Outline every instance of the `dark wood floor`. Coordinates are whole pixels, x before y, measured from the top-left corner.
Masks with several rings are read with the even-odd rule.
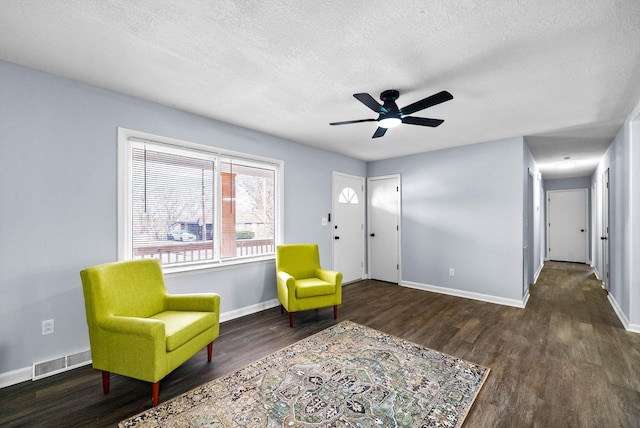
[[[346,285],[338,321],[348,319],[458,357],[489,367],[491,372],[465,422],[466,427],[640,427],[640,335],[626,332],[614,313],[599,282],[585,265],[547,262],[536,285],[531,288],[531,297],[525,310],[421,291],[374,281],[363,281]],[[116,426],[118,422],[150,407],[150,385],[113,374],[110,394],[102,395],[100,374],[89,367],[85,367],[35,382],[26,382],[0,390],[0,426],[88,426]],[[161,384],[161,402],[185,392],[204,382],[232,371],[335,323],[331,308],[297,314],[295,329],[289,328],[287,316],[275,308],[221,324],[221,336],[215,341],[213,362],[207,365],[205,352],[201,352],[163,380]]]

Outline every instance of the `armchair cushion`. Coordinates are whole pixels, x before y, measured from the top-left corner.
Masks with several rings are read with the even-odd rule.
[[[295,282],[295,292],[297,298],[302,298],[336,294],[335,293],[336,286],[335,283],[330,283],[317,278],[307,278],[305,279],[300,279]]]
[[[217,322],[216,313],[210,312],[195,312],[173,311],[164,311],[149,318],[162,321],[165,325],[166,347],[166,351],[170,352],[175,350],[186,343],[194,337],[205,331]]]

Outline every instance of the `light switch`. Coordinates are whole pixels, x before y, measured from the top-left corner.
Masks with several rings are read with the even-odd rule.
[[[322,217],[321,220],[321,225],[323,226],[327,226],[328,224],[328,219],[326,217]]]

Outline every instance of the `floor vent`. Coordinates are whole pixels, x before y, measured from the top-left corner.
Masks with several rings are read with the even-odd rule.
[[[74,368],[89,364],[91,363],[91,354],[90,350],[62,357],[40,362],[34,363],[33,367],[32,378],[33,381],[59,373],[70,370]]]

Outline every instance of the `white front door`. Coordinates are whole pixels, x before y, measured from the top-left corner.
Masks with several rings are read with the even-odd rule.
[[[587,189],[573,189],[571,190],[555,190],[547,192],[548,212],[548,256],[549,260],[586,263],[587,253]]]
[[[331,224],[333,231],[333,269],[343,273],[343,283],[359,280],[363,278],[364,262],[364,215],[365,211],[364,192],[364,178],[342,174],[334,172],[332,185],[333,189],[333,218]]]
[[[400,178],[397,174],[393,176],[373,177],[368,179],[369,213],[368,233],[369,251],[369,268],[370,278],[395,283],[399,283],[400,223]]]

